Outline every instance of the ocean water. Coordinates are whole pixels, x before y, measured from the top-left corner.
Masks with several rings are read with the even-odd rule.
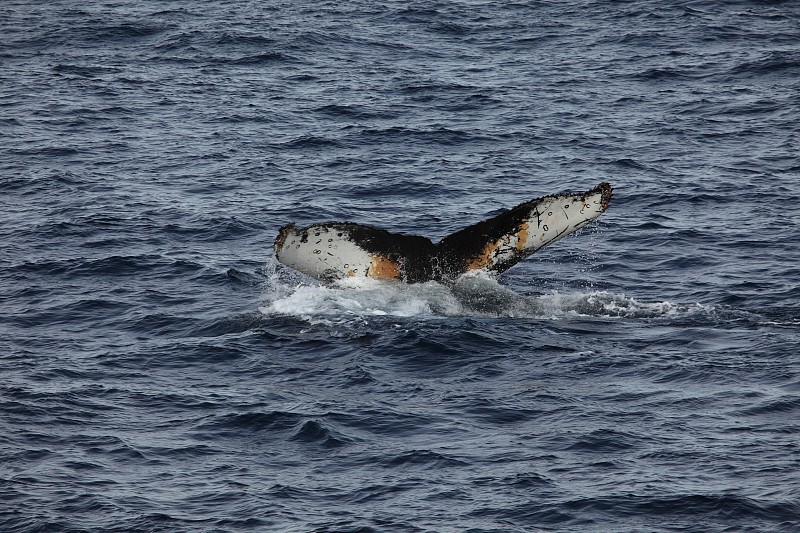
[[[800,5],[786,1],[313,1],[6,1],[0,12],[0,531],[526,532],[541,531],[798,532],[800,522]],[[602,180],[612,182],[615,198],[597,224],[542,251],[495,279],[474,274],[453,285],[362,282],[326,287],[275,262],[271,243],[282,224],[346,220],[437,239],[531,198],[564,190],[586,190]]]

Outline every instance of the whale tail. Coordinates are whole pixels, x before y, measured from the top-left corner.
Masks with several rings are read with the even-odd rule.
[[[544,247],[580,229],[601,215],[608,207],[612,194],[611,185],[604,182],[588,191],[579,193],[564,192],[528,201],[489,219],[479,222],[445,237],[437,244],[424,237],[393,233],[380,229],[353,223],[330,222],[299,228],[292,224],[282,227],[275,241],[275,255],[281,263],[322,281],[332,281],[348,277],[369,277],[377,279],[392,279],[412,283],[434,280],[446,282],[452,281],[468,271],[478,269],[499,274]]]

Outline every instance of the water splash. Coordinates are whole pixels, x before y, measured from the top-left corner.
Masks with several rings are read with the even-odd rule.
[[[711,311],[710,307],[699,305],[681,305],[668,302],[646,302],[608,291],[594,291],[567,293],[556,291],[547,294],[523,296],[502,285],[492,276],[482,273],[470,273],[462,276],[452,287],[433,282],[409,284],[365,278],[343,280],[329,286],[305,283],[285,283],[277,273],[269,278],[264,304],[259,310],[266,315],[294,316],[311,321],[335,321],[382,316],[407,317],[499,317],[545,319],[562,319],[571,317],[644,318],[672,317]]]

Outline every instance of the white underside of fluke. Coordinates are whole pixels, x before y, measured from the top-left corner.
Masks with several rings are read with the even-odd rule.
[[[578,230],[592,221],[605,211],[601,192],[589,195],[581,194],[565,194],[546,197],[533,205],[524,221],[515,230],[487,243],[482,252],[469,263],[469,270],[480,269],[490,269],[495,265],[512,261],[521,255],[527,256],[552,243],[557,241]]]
[[[312,277],[322,280],[331,280],[349,277],[369,276],[370,270],[374,265],[373,256],[350,240],[350,236],[347,231],[321,224],[302,228],[291,227],[287,232],[281,247],[276,247],[276,256],[280,262]]]
[[[546,198],[533,209],[528,220],[528,236],[524,247],[535,251],[561,239],[588,224],[604,212],[607,207],[603,205],[602,194],[598,192],[594,194],[585,196],[577,195],[563,195]]]

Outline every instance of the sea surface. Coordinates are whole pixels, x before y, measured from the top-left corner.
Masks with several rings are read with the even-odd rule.
[[[789,1],[301,1],[5,1],[0,7],[0,526],[3,532],[262,532],[799,532],[800,522],[800,3]],[[615,186],[611,206],[597,223],[518,264],[500,277],[467,276],[452,286],[361,281],[327,287],[275,262],[272,245],[279,227],[290,222],[350,221],[437,239],[532,198],[565,190],[585,191],[603,180]]]

